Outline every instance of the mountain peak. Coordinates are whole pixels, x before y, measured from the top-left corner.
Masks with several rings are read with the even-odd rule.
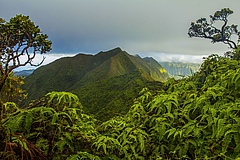
[[[100,54],[104,54],[102,53],[107,54],[114,54],[114,55],[119,53],[123,51],[120,47],[116,47],[116,48],[106,51],[102,51],[97,54],[97,55]]]
[[[150,63],[154,64],[154,63],[159,65],[159,64],[154,58],[150,57],[146,57],[142,59],[148,63]]]
[[[113,49],[106,52],[122,52],[123,50],[119,47],[117,47]]]
[[[123,52],[121,48],[118,47],[111,50],[107,51],[102,51],[95,55],[93,56],[98,59],[105,60],[110,58],[122,52]]]

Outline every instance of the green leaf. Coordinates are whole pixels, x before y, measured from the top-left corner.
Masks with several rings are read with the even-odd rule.
[[[166,134],[169,133],[167,138],[168,138],[176,132],[176,128],[173,128],[168,130],[167,129]]]
[[[70,155],[68,158],[67,156],[67,160],[80,160],[80,156],[77,154],[73,155]]]
[[[98,145],[97,150],[100,150],[98,149],[102,147],[105,154],[107,154],[106,148],[106,144],[102,142],[101,141]]]
[[[233,129],[228,130],[227,132],[225,132],[224,136],[225,138],[228,134],[233,133],[238,133],[238,131]]]
[[[52,123],[56,123],[58,121],[58,117],[59,113],[55,113],[54,115],[53,113],[52,119]]]
[[[191,123],[186,123],[188,124],[184,125],[183,129],[185,129],[184,134],[185,137],[191,136],[192,135],[188,135],[194,130],[195,126],[194,124],[190,122]]]
[[[197,147],[197,143],[193,140],[192,139],[188,139],[187,141],[188,143],[194,145],[192,146]]]
[[[238,132],[233,135],[233,136],[236,146],[234,150],[235,153],[239,153],[240,151],[240,136],[239,132]]]
[[[218,139],[222,136],[223,136],[225,128],[225,126],[224,125],[226,120],[224,119],[219,119],[218,122],[217,126],[218,125],[217,135],[216,133],[216,138]]]
[[[28,133],[29,131],[30,133],[30,128],[32,124],[33,120],[33,116],[32,112],[26,112],[25,117],[25,121],[24,126]]]
[[[222,153],[226,153],[230,143],[232,139],[232,135],[228,135],[223,138],[222,149]]]
[[[72,141],[72,134],[68,132],[65,132],[64,134],[67,138],[68,140]]]
[[[137,138],[138,136],[138,140],[140,143],[140,150],[142,153],[145,149],[145,145],[144,138],[142,134],[138,134]]]

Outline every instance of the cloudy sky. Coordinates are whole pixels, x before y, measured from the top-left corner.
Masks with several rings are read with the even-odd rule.
[[[53,42],[51,54],[60,53],[68,54],[85,53],[96,53],[114,48],[119,47],[131,54],[138,54],[143,57],[147,56],[151,56],[160,61],[172,61],[198,61],[204,56],[214,53],[222,54],[229,49],[223,44],[211,44],[209,40],[196,38],[189,38],[187,33],[191,22],[203,17],[209,18],[214,12],[223,8],[231,8],[235,13],[229,17],[229,23],[240,24],[240,0],[0,0],[0,17],[6,20],[18,14],[29,15],[31,20],[40,27],[43,32],[49,35],[49,39]]]

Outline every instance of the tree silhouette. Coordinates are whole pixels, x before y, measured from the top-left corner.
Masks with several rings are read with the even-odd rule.
[[[238,36],[238,43],[240,39],[240,33],[237,28],[237,25],[231,24],[233,25],[228,25],[228,16],[234,13],[233,12],[233,11],[228,8],[224,8],[219,11],[216,11],[213,16],[211,14],[210,17],[210,22],[209,24],[206,18],[201,18],[196,21],[191,23],[191,27],[189,28],[188,35],[191,37],[198,37],[203,38],[210,39],[212,43],[221,42],[228,45],[232,49],[237,49],[237,43],[232,40],[231,37],[234,34]],[[214,24],[217,21],[223,22],[223,25],[219,28],[215,27]]]

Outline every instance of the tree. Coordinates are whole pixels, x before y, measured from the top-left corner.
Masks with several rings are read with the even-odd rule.
[[[240,33],[237,28],[237,25],[231,24],[233,25],[227,25],[228,23],[228,16],[234,13],[233,12],[233,11],[228,8],[224,8],[224,9],[215,12],[213,16],[211,14],[210,17],[210,23],[208,23],[206,18],[201,18],[196,21],[196,23],[192,22],[188,32],[188,35],[191,37],[197,37],[209,39],[213,42],[211,43],[222,42],[228,45],[232,49],[237,49],[238,46],[237,45],[232,39],[231,41],[231,36],[235,34],[236,35],[238,36],[238,43],[240,40]],[[223,23],[220,29],[214,26],[214,23],[217,21],[223,22]]]
[[[33,59],[35,58],[36,54],[43,54],[51,50],[51,46],[52,42],[49,40],[47,35],[42,33],[38,26],[35,25],[29,18],[29,16],[25,16],[20,14],[12,18],[7,22],[0,18],[0,91],[1,91],[8,76],[13,70],[21,66],[24,66],[28,64],[32,66],[37,66],[41,65],[44,60],[44,56],[40,63],[36,64],[33,63]]]

